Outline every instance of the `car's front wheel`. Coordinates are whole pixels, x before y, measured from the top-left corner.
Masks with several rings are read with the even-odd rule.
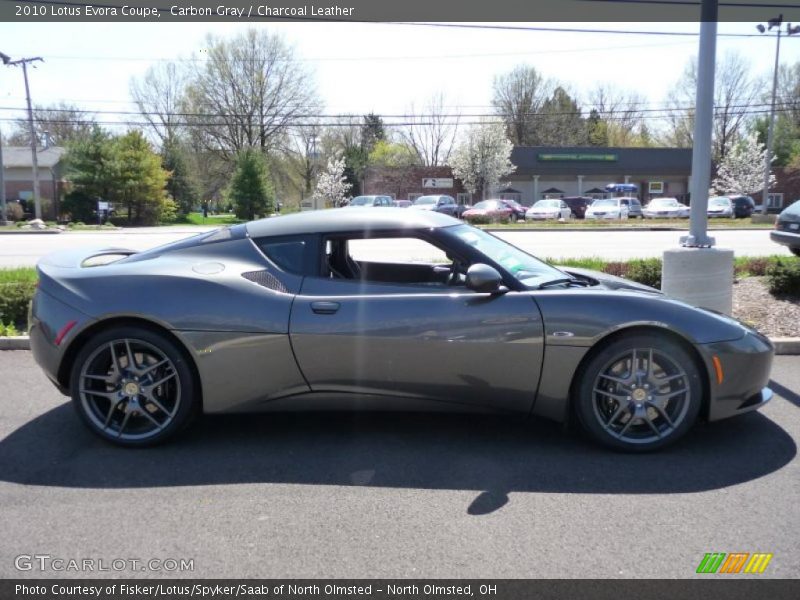
[[[800,247],[789,247],[789,250],[796,256],[800,257]]]
[[[196,392],[193,374],[184,352],[168,336],[149,329],[134,327],[119,327],[105,331],[90,339],[78,353],[71,372],[71,396],[77,412],[92,432],[104,439],[125,446],[147,446],[161,442],[181,431],[190,421],[197,410]]]
[[[581,371],[573,400],[576,413],[585,431],[595,440],[608,446],[632,452],[639,452],[657,449],[676,441],[688,431],[696,419],[702,403],[702,388],[700,372],[692,356],[679,344],[656,334],[635,334],[621,337],[603,347],[595,353]]]

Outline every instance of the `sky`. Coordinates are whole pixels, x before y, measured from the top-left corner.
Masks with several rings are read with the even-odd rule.
[[[46,59],[30,72],[31,92],[35,105],[65,101],[89,110],[134,110],[129,91],[131,78],[141,76],[154,62],[182,58],[202,60],[206,33],[229,36],[249,27],[265,28],[279,33],[296,48],[297,55],[313,72],[327,113],[354,113],[403,114],[413,104],[419,106],[430,96],[443,91],[452,112],[488,112],[493,77],[523,63],[533,65],[548,77],[556,78],[584,97],[599,83],[610,83],[646,96],[651,108],[661,107],[668,92],[698,48],[698,36],[684,37],[450,28],[378,23],[304,23],[0,23],[0,50],[14,58],[35,55]],[[754,72],[770,80],[775,52],[774,35],[748,38],[718,38],[717,55],[736,50],[748,59]],[[19,68],[0,68],[0,119],[19,116],[25,101],[23,78]],[[685,32],[699,33],[699,23],[568,23],[566,27]],[[782,40],[781,63],[800,62],[800,35]],[[756,33],[755,23],[719,23],[718,33]],[[0,120],[0,127],[7,134],[12,124]],[[102,115],[102,120],[132,118]],[[559,23],[542,23],[542,27],[559,27]]]

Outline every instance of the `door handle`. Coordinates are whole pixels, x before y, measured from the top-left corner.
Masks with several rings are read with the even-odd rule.
[[[317,314],[335,314],[339,309],[341,305],[337,302],[319,301],[317,302],[312,302],[311,307],[312,311]]]

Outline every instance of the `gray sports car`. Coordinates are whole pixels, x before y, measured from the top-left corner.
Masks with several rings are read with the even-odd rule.
[[[168,439],[188,425],[196,413],[358,408],[390,410],[499,412],[578,422],[593,439],[616,448],[635,451],[656,449],[681,438],[698,418],[716,420],[758,409],[772,397],[767,385],[774,350],[766,337],[727,316],[692,307],[637,283],[595,272],[551,266],[496,237],[440,213],[389,208],[380,211],[348,208],[282,216],[216,230],[144,252],[115,249],[58,253],[38,264],[40,283],[32,305],[31,345],[35,358],[59,389],[71,396],[78,413],[89,428],[104,439],[126,446],[144,446]]]

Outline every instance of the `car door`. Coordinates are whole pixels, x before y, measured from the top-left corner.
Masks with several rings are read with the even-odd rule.
[[[324,277],[324,272],[318,277],[307,277],[293,304],[290,323],[290,336],[297,361],[312,390],[323,392],[351,392],[412,398],[431,406],[442,403],[490,407],[501,410],[528,412],[534,400],[543,357],[543,325],[539,311],[530,295],[514,292],[494,296],[468,290],[462,286],[378,283],[370,281]],[[388,248],[400,246],[396,238],[385,240]]]
[[[571,210],[565,201],[561,201],[560,206],[560,218],[565,219],[565,220],[570,218],[571,214]]]

